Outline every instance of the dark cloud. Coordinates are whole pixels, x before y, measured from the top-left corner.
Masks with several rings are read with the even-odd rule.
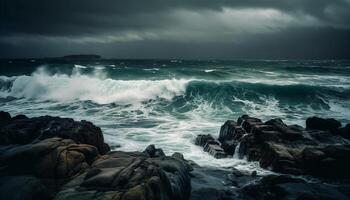
[[[350,50],[349,44],[350,38],[345,35],[349,33],[350,25],[350,0],[295,0],[291,1],[275,0],[238,0],[234,1],[224,0],[149,0],[145,1],[133,0],[124,1],[112,0],[0,0],[0,57],[45,56],[53,56],[74,53],[95,53],[110,57],[149,58],[169,58],[173,57],[200,58],[276,58],[280,57],[317,58],[350,58],[345,52]]]

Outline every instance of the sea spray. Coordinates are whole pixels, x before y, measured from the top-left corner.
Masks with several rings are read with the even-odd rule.
[[[187,158],[205,166],[237,167],[241,169],[259,170],[257,163],[248,163],[243,159],[230,158],[219,160],[212,157],[193,144],[194,138],[200,134],[211,134],[218,137],[220,127],[226,120],[235,119],[244,114],[258,117],[264,120],[281,117],[285,123],[304,125],[305,117],[313,115],[325,115],[339,119],[344,123],[350,118],[350,68],[336,66],[331,73],[323,73],[323,67],[314,67],[318,63],[304,63],[302,67],[297,67],[295,63],[277,62],[253,61],[209,62],[184,61],[180,62],[160,61],[105,61],[101,60],[98,65],[90,62],[58,63],[24,63],[11,63],[0,69],[0,109],[15,114],[25,114],[29,116],[53,115],[54,116],[71,117],[77,120],[89,120],[101,128],[108,143],[115,146],[122,145],[117,149],[129,151],[142,150],[152,143],[163,149],[168,154],[180,151]],[[207,73],[204,70],[216,70]],[[76,67],[77,64],[86,67]]]

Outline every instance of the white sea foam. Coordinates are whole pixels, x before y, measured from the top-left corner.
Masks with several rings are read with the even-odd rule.
[[[94,66],[94,68],[98,70],[102,70],[106,68],[103,66]]]
[[[204,72],[209,73],[215,71],[215,69],[206,69],[208,70],[204,70]]]
[[[145,71],[157,71],[161,69],[158,68],[153,68],[149,69],[142,69]]]
[[[233,97],[233,102],[242,103],[243,105],[242,109],[244,113],[245,113],[252,116],[259,116],[259,118],[266,119],[276,117],[280,118],[284,118],[286,114],[282,111],[280,107],[279,102],[276,98],[272,97],[269,97],[261,96],[259,101],[252,101],[244,99],[241,99],[237,97]]]
[[[103,73],[99,73],[98,70],[92,75],[83,75],[76,71],[71,75],[61,74],[50,74],[41,68],[30,76],[21,76],[14,78],[11,89],[8,94],[10,96],[21,98],[37,99],[59,101],[70,101],[79,100],[83,101],[88,100],[101,104],[116,102],[121,103],[132,103],[161,98],[169,100],[178,95],[182,95],[186,90],[186,86],[190,80],[179,80],[175,79],[161,80],[115,80],[104,77]],[[11,79],[2,77],[2,79]]]
[[[344,76],[338,75],[334,76],[330,75],[316,75],[296,74],[290,75],[287,77],[280,77],[284,75],[272,72],[262,71],[258,71],[267,74],[258,77],[254,76],[233,77],[233,81],[234,80],[238,82],[249,83],[254,83],[272,85],[284,86],[289,85],[301,85],[320,86],[331,87],[350,88],[350,80],[348,76]]]
[[[243,114],[248,114],[266,120],[275,117],[282,117],[288,123],[295,122],[301,125],[306,121],[304,117],[326,113],[339,119],[339,117],[348,118],[349,109],[349,102],[327,102],[331,109],[317,112],[312,106],[298,105],[286,106],[280,98],[267,95],[257,99],[252,99],[245,95],[234,97],[232,102],[224,103],[219,100],[213,101],[206,99],[205,95],[190,94],[178,104],[173,101],[152,101],[156,99],[161,98],[169,100],[177,96],[185,94],[188,85],[192,82],[208,82],[218,84],[234,84],[238,82],[258,83],[274,85],[304,84],[325,85],[330,82],[335,84],[339,77],[326,77],[302,75],[284,79],[276,79],[264,76],[257,78],[246,74],[238,75],[230,80],[224,80],[208,81],[200,79],[130,80],[115,80],[107,77],[108,67],[95,70],[91,75],[83,74],[83,68],[75,67],[71,74],[49,73],[42,67],[30,76],[20,76],[12,77],[0,76],[0,81],[6,82],[0,92],[2,96],[20,97],[0,105],[1,109],[16,114],[25,114],[29,116],[49,115],[73,118],[77,120],[85,119],[91,121],[102,128],[107,143],[114,145],[122,145],[120,150],[133,151],[142,151],[149,144],[156,144],[157,148],[162,148],[168,156],[175,152],[182,152],[186,159],[193,160],[202,166],[225,167],[233,167],[250,171],[257,170],[258,174],[269,173],[261,168],[256,163],[234,158],[216,159],[207,153],[200,147],[194,145],[194,140],[198,134],[210,134],[217,137],[221,125],[228,119],[234,119]],[[225,99],[225,94],[221,93],[217,99]],[[340,78],[342,84],[346,85],[348,80]],[[214,91],[208,95],[215,95]],[[291,112],[294,118],[290,119]],[[90,102],[91,100],[99,105]]]
[[[77,68],[86,69],[88,67],[81,65],[75,64],[74,66]]]

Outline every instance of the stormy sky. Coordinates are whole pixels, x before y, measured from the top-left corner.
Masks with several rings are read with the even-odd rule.
[[[196,59],[343,59],[350,58],[350,0],[143,0],[10,0],[0,0],[0,58],[27,57],[45,57],[60,56],[70,54],[98,54],[108,58],[173,58]]]

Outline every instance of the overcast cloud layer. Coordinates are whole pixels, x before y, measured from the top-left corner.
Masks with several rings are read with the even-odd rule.
[[[199,59],[267,59],[310,58],[317,59],[350,58],[350,0],[216,0],[130,0],[124,1],[114,0],[0,0],[0,58],[11,57],[39,57],[60,56],[68,54],[94,53],[109,58],[176,58]]]

